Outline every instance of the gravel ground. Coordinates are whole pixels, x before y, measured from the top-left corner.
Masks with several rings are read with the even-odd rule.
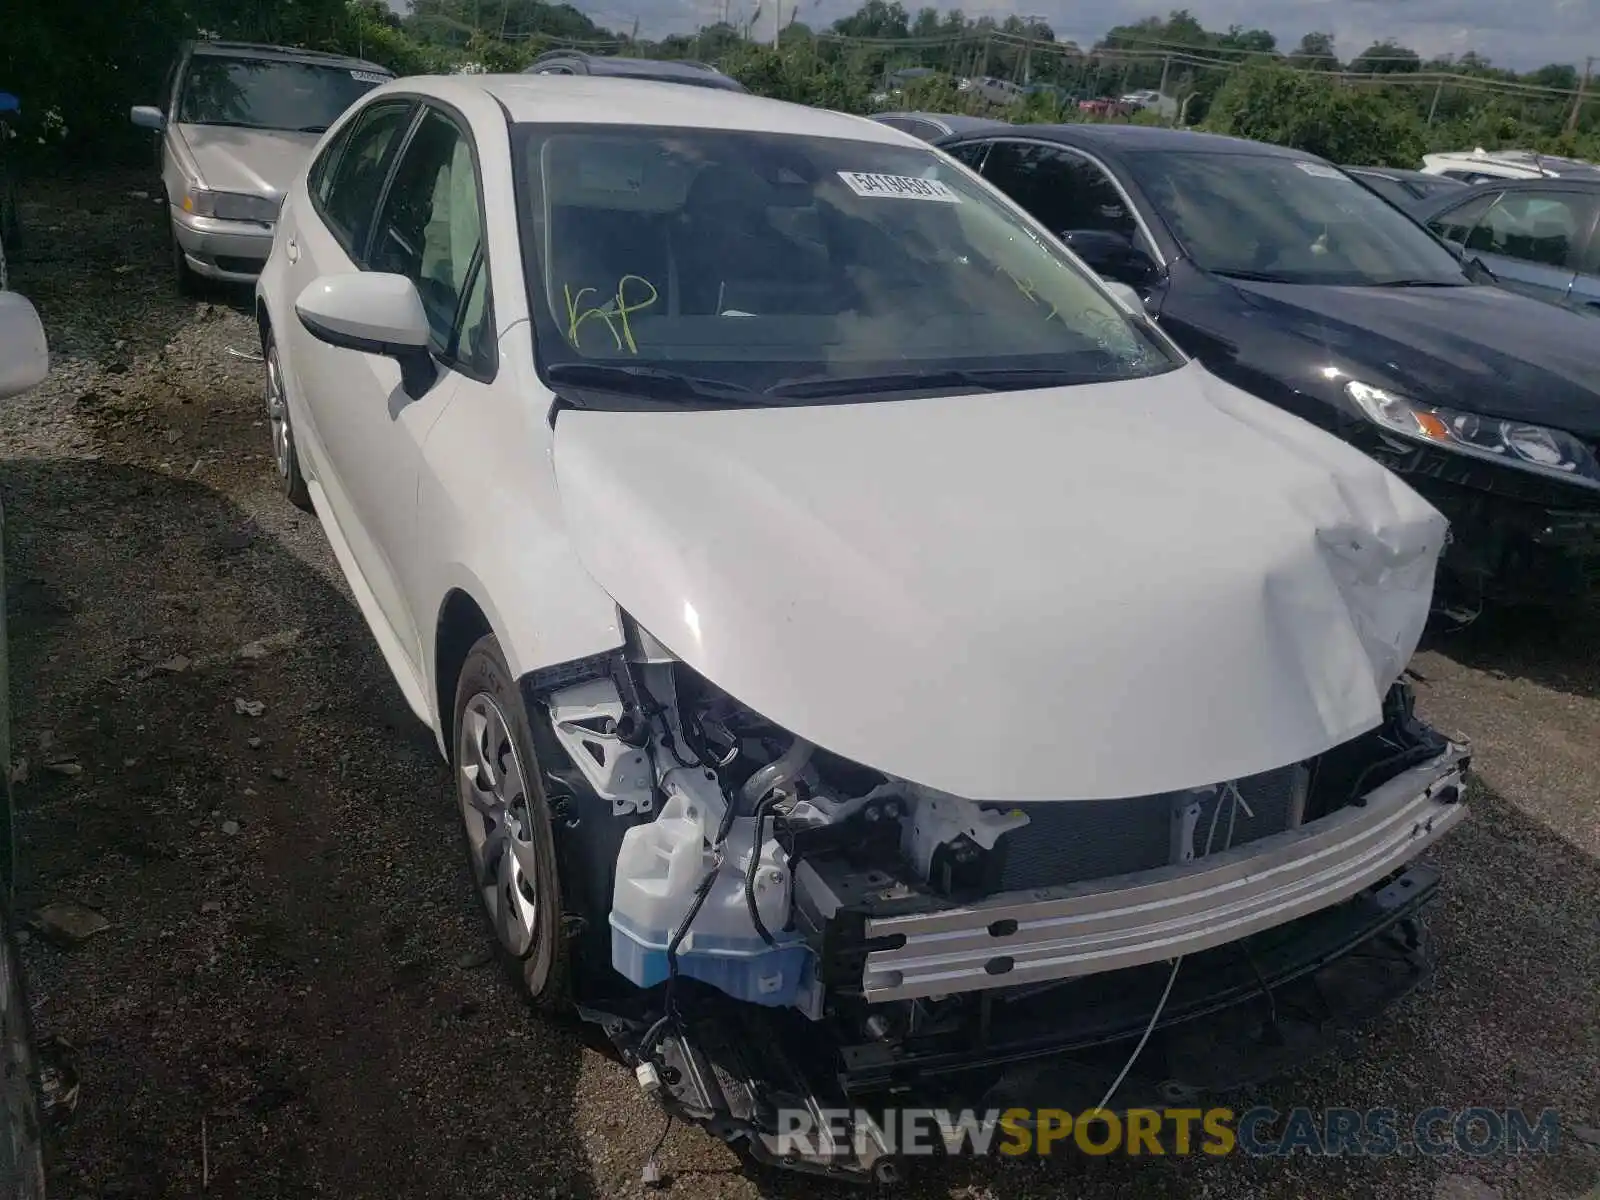
[[[494,971],[460,861],[446,778],[430,738],[406,712],[315,526],[274,493],[256,363],[254,331],[236,296],[180,302],[167,282],[160,216],[146,176],[101,174],[27,187],[23,213],[32,237],[14,283],[42,309],[58,364],[47,386],[0,409],[0,487],[5,502],[22,846],[22,911],[59,899],[99,909],[110,928],[71,950],[32,937],[25,950],[40,1031],[75,1045],[83,1099],[51,1151],[55,1196],[620,1196],[640,1193],[639,1168],[662,1123],[622,1067],[576,1029],[536,1020]],[[1419,657],[1421,706],[1436,724],[1474,737],[1481,771],[1472,820],[1437,854],[1447,882],[1433,922],[1440,963],[1436,979],[1313,1068],[1235,1104],[1389,1106],[1410,1114],[1432,1105],[1558,1108],[1566,1132],[1557,1155],[1490,1158],[1250,1161],[1085,1159],[928,1165],[908,1185],[908,1197],[1179,1196],[1600,1197],[1600,1071],[1600,623],[1495,620],[1444,641]],[[674,1197],[851,1194],[804,1181],[757,1180],[703,1132],[675,1127],[662,1155]],[[265,705],[258,717],[238,712],[240,698]]]

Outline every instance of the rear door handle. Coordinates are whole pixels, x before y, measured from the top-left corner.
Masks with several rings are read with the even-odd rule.
[[[299,262],[300,252],[297,242],[291,238],[285,243],[285,252],[288,260],[291,264]]]

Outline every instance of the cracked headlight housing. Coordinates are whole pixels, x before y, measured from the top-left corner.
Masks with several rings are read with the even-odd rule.
[[[1352,380],[1345,385],[1346,394],[1368,418],[1383,429],[1409,439],[1500,462],[1534,472],[1600,488],[1600,463],[1591,449],[1570,433],[1528,423],[1483,416],[1417,402],[1400,394]]]

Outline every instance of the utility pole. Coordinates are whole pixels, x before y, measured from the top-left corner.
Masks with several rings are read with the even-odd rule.
[[[1595,56],[1589,56],[1586,60],[1585,68],[1566,126],[1566,132],[1573,133],[1577,127],[1580,111],[1591,76],[1595,60]]]
[[[1444,82],[1441,78],[1436,84],[1427,119],[1427,125],[1431,127],[1434,121],[1437,108],[1444,84]]]
[[[1014,69],[1012,79],[1024,85],[1031,84],[1031,57],[1038,25],[1043,23],[1045,18],[1038,15],[1028,15],[1021,18],[1026,29],[1023,53]]]
[[[1158,86],[1158,92],[1161,97],[1165,98],[1167,91],[1167,87],[1171,61],[1171,55],[1169,54],[1164,56],[1160,82]]]

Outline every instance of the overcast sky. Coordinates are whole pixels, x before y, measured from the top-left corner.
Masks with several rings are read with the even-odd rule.
[[[1475,50],[1499,64],[1524,71],[1550,62],[1582,62],[1587,55],[1600,56],[1600,0],[1341,0],[1192,0],[1187,6],[1206,27],[1221,29],[1233,24],[1272,30],[1283,49],[1292,48],[1302,34],[1314,30],[1332,31],[1342,57],[1347,60],[1375,41],[1388,36],[1426,56]],[[1035,13],[1046,17],[1059,38],[1091,44],[1110,27],[1182,5],[1134,0],[1031,0],[1033,8],[981,0],[959,5],[969,16]],[[641,37],[691,31],[722,12],[722,0],[575,0],[576,5],[602,25],[626,29],[639,17]],[[849,0],[801,0],[801,20],[821,27],[858,7]],[[729,0],[731,12],[749,14],[757,0]],[[774,0],[766,0],[762,23],[770,29]],[[786,19],[795,0],[781,0]],[[920,5],[912,0],[901,0],[913,13]]]

